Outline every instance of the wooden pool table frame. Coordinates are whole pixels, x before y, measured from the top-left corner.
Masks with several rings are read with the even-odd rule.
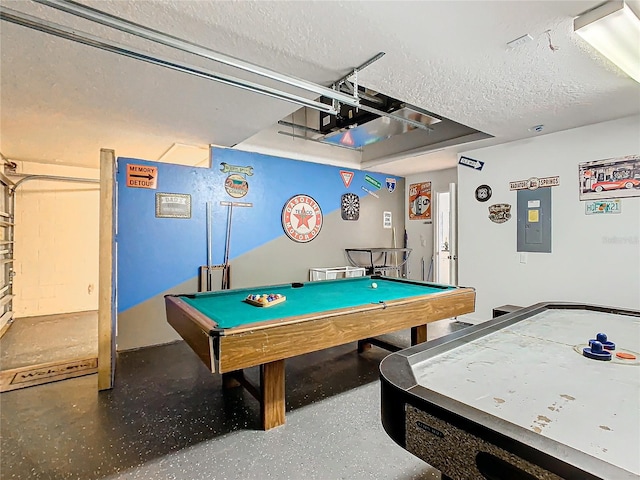
[[[267,430],[285,423],[285,378],[284,359],[357,341],[360,352],[370,343],[386,347],[385,343],[371,337],[411,328],[413,345],[427,341],[427,323],[473,312],[475,308],[475,292],[473,288],[459,287],[438,292],[389,301],[383,304],[369,304],[351,308],[339,309],[228,328],[218,328],[214,321],[176,295],[165,295],[167,320],[212,372],[222,374],[225,388],[240,383],[260,402],[262,429]],[[260,386],[256,387],[243,376],[242,369],[260,365]],[[375,277],[384,280],[411,282],[406,280]]]

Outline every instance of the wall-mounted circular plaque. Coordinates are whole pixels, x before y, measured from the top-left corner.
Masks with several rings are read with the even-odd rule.
[[[323,216],[319,204],[310,196],[302,194],[298,194],[290,198],[285,204],[282,211],[282,224],[284,232],[293,240],[297,242],[304,243],[308,242],[316,238],[322,228]]]
[[[487,185],[481,185],[475,189],[475,196],[476,200],[480,202],[484,202],[488,201],[491,197],[492,196],[492,192],[491,188]]]

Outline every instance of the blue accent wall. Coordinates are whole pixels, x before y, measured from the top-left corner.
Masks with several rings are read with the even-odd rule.
[[[117,158],[117,246],[118,312],[124,311],[173,287],[197,276],[199,266],[207,264],[206,203],[212,202],[213,264],[223,264],[228,208],[220,205],[221,201],[249,202],[254,206],[250,208],[235,207],[233,211],[231,241],[229,256],[230,260],[284,235],[281,220],[282,209],[286,201],[296,194],[305,194],[315,198],[325,216],[340,209],[341,194],[348,192],[355,193],[361,197],[367,194],[361,187],[374,191],[375,187],[365,180],[365,175],[375,178],[385,188],[386,175],[318,164],[230,149],[211,148],[211,168],[198,168],[127,158]],[[191,195],[191,219],[155,218],[155,193],[178,193]],[[249,186],[247,195],[241,198],[232,198],[224,188],[225,181],[231,172],[223,173],[220,166],[223,162],[234,166],[253,167],[253,175],[245,176]],[[132,188],[126,186],[127,164],[147,165],[158,168],[157,189]],[[350,187],[346,189],[339,170],[347,170],[355,173]],[[311,241],[306,246],[312,255],[315,242]],[[319,236],[332,234],[322,230]]]

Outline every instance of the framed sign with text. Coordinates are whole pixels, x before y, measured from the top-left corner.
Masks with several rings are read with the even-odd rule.
[[[187,194],[167,193],[156,193],[155,214],[156,218],[191,218],[191,195]]]
[[[409,206],[409,220],[427,220],[431,219],[431,182],[423,182],[410,185],[408,202]]]

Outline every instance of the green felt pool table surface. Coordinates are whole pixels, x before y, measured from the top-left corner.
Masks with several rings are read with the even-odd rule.
[[[294,317],[335,310],[347,309],[364,305],[435,294],[453,290],[457,287],[431,284],[426,282],[399,280],[368,276],[303,283],[303,287],[295,288],[291,284],[287,284],[210,292],[206,292],[180,296],[184,301],[212,320],[217,328],[226,329],[254,323]],[[269,307],[258,307],[243,301],[249,294],[281,294],[286,296],[286,301]],[[371,288],[374,281],[378,288]]]
[[[427,323],[473,312],[475,307],[475,292],[473,288],[444,285],[374,275],[372,276],[291,284],[286,284],[180,295],[165,295],[167,321],[171,325],[212,372],[226,375],[225,385],[241,384],[260,401],[262,426],[265,430],[283,424],[285,420],[285,359],[357,341],[357,351],[362,352],[373,345],[393,350],[398,348],[378,338],[383,335],[405,329],[411,329],[411,344],[427,341]],[[287,299],[283,302],[267,307],[254,306],[244,301],[250,294],[283,294]],[[245,368],[260,366],[260,384],[256,387],[242,372]],[[378,288],[371,288],[374,281]]]

